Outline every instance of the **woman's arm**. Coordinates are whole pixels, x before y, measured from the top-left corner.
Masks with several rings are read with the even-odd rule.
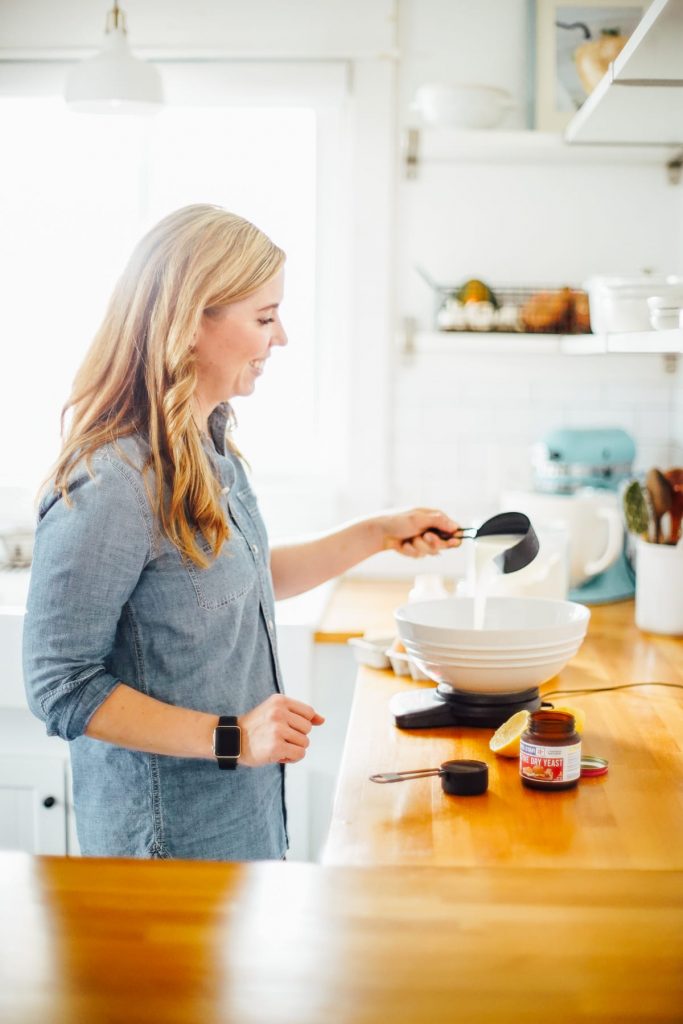
[[[168,705],[121,682],[94,712],[85,730],[87,736],[125,748],[178,757],[213,759],[213,733],[218,723],[218,715]],[[325,720],[309,706],[277,693],[236,720],[242,731],[242,751],[238,763],[251,767],[277,762],[293,763],[302,759],[309,744],[308,734],[313,726],[321,724]]]
[[[423,557],[460,544],[459,537],[443,541],[434,533],[421,534],[433,527],[448,532],[456,531],[459,525],[444,513],[437,510],[419,508],[395,513],[386,513],[353,522],[333,532],[299,543],[279,546],[271,551],[271,569],[276,600],[284,599],[306,591],[342,573],[372,555],[384,550],[393,549],[409,557]]]

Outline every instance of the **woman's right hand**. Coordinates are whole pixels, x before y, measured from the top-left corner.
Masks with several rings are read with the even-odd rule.
[[[282,694],[275,694],[237,719],[241,730],[241,753],[238,763],[251,767],[256,767],[272,763],[294,763],[303,759],[310,742],[308,736],[313,726],[320,725],[326,720],[308,705]]]

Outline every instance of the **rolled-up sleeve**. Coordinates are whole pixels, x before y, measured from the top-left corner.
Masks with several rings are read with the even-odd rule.
[[[92,715],[121,681],[107,670],[107,660],[113,648],[117,627],[125,606],[151,556],[151,519],[142,484],[127,466],[102,456],[93,460],[93,478],[83,466],[71,483],[71,508],[61,498],[45,503],[37,529],[23,640],[23,669],[28,702],[33,713],[45,722],[48,734],[71,740],[83,734]]]

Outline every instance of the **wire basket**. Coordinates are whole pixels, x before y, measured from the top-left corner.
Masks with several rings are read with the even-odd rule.
[[[420,267],[418,272],[431,288],[435,298],[434,315],[435,327],[442,331],[516,332],[547,334],[591,334],[588,297],[584,290],[572,287],[499,285],[491,287],[481,281],[472,279],[455,286],[438,284]]]

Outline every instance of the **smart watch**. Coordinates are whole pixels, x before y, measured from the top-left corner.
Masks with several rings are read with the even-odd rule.
[[[218,724],[214,731],[213,738],[213,752],[216,757],[219,769],[235,770],[237,766],[237,760],[241,753],[241,730],[237,723],[237,716],[220,716]]]

